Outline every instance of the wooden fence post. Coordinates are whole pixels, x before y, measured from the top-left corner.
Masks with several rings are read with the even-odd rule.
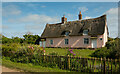
[[[111,60],[111,73],[112,71],[112,58]]]
[[[67,56],[68,60],[68,69],[70,69],[70,56],[69,55]]]
[[[95,73],[96,71],[96,57],[95,60],[95,66],[94,64],[95,68]]]
[[[104,58],[104,74],[106,73],[106,58]]]
[[[102,67],[103,69],[102,64],[102,56],[101,59],[101,72],[103,71]]]
[[[108,59],[108,72],[109,70],[109,57]]]
[[[91,71],[91,58],[89,58],[90,68],[90,73]]]
[[[80,57],[80,71],[81,69],[81,55]]]
[[[93,64],[92,67],[93,73],[94,71],[94,65],[95,61],[94,63],[94,58],[91,59]]]
[[[44,63],[45,61],[45,51],[43,55]]]
[[[115,59],[115,72],[117,72],[117,59]]]
[[[119,58],[119,73],[120,71],[120,56]]]

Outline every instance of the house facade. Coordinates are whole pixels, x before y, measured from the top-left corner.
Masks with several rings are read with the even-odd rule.
[[[44,41],[45,47],[59,47],[63,48],[63,47],[80,48],[99,48],[104,47],[108,39],[108,30],[106,22],[106,15],[103,15],[99,17],[90,19],[86,19],[82,20],[82,16],[81,11],[78,16],[79,16],[79,19],[75,21],[67,21],[67,18],[64,16],[63,15],[61,23],[53,24],[46,24],[46,26],[41,36],[41,38],[45,38],[46,41]]]

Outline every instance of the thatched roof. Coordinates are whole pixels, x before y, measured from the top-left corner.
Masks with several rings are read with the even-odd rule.
[[[83,35],[83,30],[88,30],[88,35],[93,36],[102,35],[104,33],[106,21],[106,15],[103,15],[97,18],[88,19],[82,20],[70,21],[63,23],[51,24],[47,24],[44,30],[44,31],[41,36],[42,38],[55,37],[61,37],[65,36],[65,32],[67,31],[68,32],[69,30],[69,33],[70,31],[69,36],[79,36]]]

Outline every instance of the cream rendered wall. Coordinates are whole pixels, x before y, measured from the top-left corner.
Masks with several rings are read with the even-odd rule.
[[[91,38],[90,37],[92,36],[88,36],[87,35],[83,36],[69,36],[57,38],[47,38],[46,41],[46,47],[66,47],[79,48],[92,48],[91,42]],[[99,35],[97,38],[97,48],[103,47],[105,43],[104,44],[105,40],[103,37],[105,37],[103,35]],[[89,44],[84,44],[84,38],[89,38]],[[69,43],[67,46],[65,43],[65,39],[69,39]],[[50,44],[50,40],[53,40],[53,45]],[[100,38],[103,38],[103,40],[100,40]]]
[[[46,38],[46,47],[66,47],[79,48],[92,48],[91,41],[92,40],[91,36],[85,35],[81,36],[70,36],[55,38]],[[98,35],[96,39],[97,39],[97,48],[104,47],[108,39],[107,36],[107,26],[105,26],[105,30],[103,35]],[[89,38],[89,44],[84,44],[84,38]],[[69,39],[69,43],[67,46],[65,43],[65,39]],[[50,40],[53,40],[53,45],[50,44]],[[102,38],[102,40],[99,39]]]
[[[108,36],[107,25],[105,27],[105,31],[103,35],[105,37],[103,37],[104,39],[103,44],[103,48],[108,40]]]

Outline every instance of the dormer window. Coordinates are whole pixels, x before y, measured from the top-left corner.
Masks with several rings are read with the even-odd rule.
[[[68,36],[69,36],[69,32],[65,32],[65,35]]]
[[[84,30],[83,33],[83,35],[88,35],[88,30]]]

